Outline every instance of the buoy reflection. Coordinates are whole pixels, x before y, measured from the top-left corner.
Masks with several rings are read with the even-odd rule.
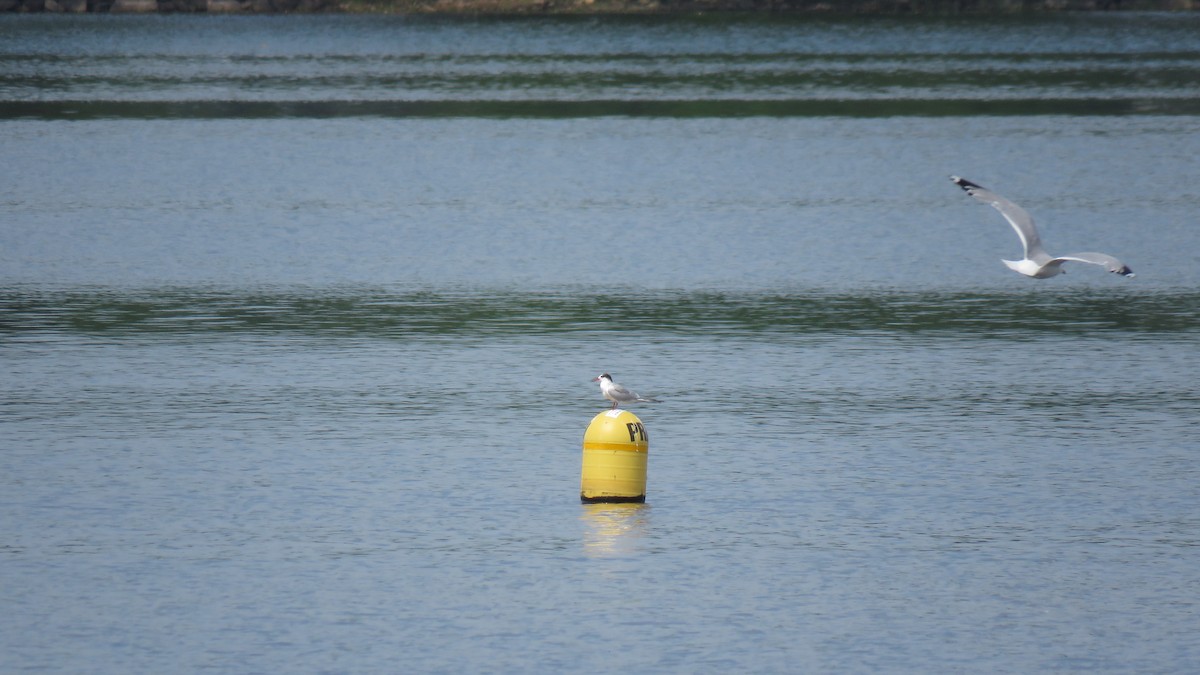
[[[649,505],[644,503],[592,503],[581,505],[582,511],[581,518],[585,526],[583,545],[585,554],[594,557],[604,557],[631,553],[637,550],[639,540],[646,536],[650,511]]]

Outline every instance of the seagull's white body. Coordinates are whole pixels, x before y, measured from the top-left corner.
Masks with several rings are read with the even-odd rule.
[[[1048,278],[1063,273],[1062,264],[1069,261],[1088,263],[1105,267],[1107,271],[1129,277],[1136,276],[1130,268],[1114,257],[1103,253],[1086,252],[1054,257],[1048,254],[1042,246],[1038,232],[1030,215],[1018,205],[978,185],[957,176],[951,176],[951,180],[974,198],[995,208],[1012,226],[1022,242],[1024,253],[1022,261],[1003,260],[1006,266],[1019,273],[1038,279]]]
[[[612,409],[616,409],[620,403],[645,402],[657,402],[656,399],[642,397],[624,386],[614,382],[607,372],[591,380],[599,382],[602,396],[613,403]]]

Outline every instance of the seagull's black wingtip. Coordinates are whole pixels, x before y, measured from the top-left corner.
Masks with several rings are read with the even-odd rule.
[[[1123,266],[1119,269],[1115,271],[1121,275],[1126,277],[1131,278],[1135,277],[1137,275],[1127,266]]]
[[[981,186],[958,176],[952,176],[950,178],[953,182],[964,190],[968,190],[972,188],[981,188]]]

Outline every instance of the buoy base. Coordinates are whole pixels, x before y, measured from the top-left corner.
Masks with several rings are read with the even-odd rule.
[[[645,503],[645,495],[631,496],[601,496],[591,497],[581,494],[581,503]]]

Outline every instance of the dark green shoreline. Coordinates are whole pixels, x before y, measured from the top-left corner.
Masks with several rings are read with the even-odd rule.
[[[810,14],[814,15],[863,14],[893,15],[912,14],[1010,14],[1085,11],[1192,11],[1200,9],[1200,0],[0,0],[0,13],[147,13],[274,14],[304,13],[404,15],[487,16],[559,16],[733,14]]]

